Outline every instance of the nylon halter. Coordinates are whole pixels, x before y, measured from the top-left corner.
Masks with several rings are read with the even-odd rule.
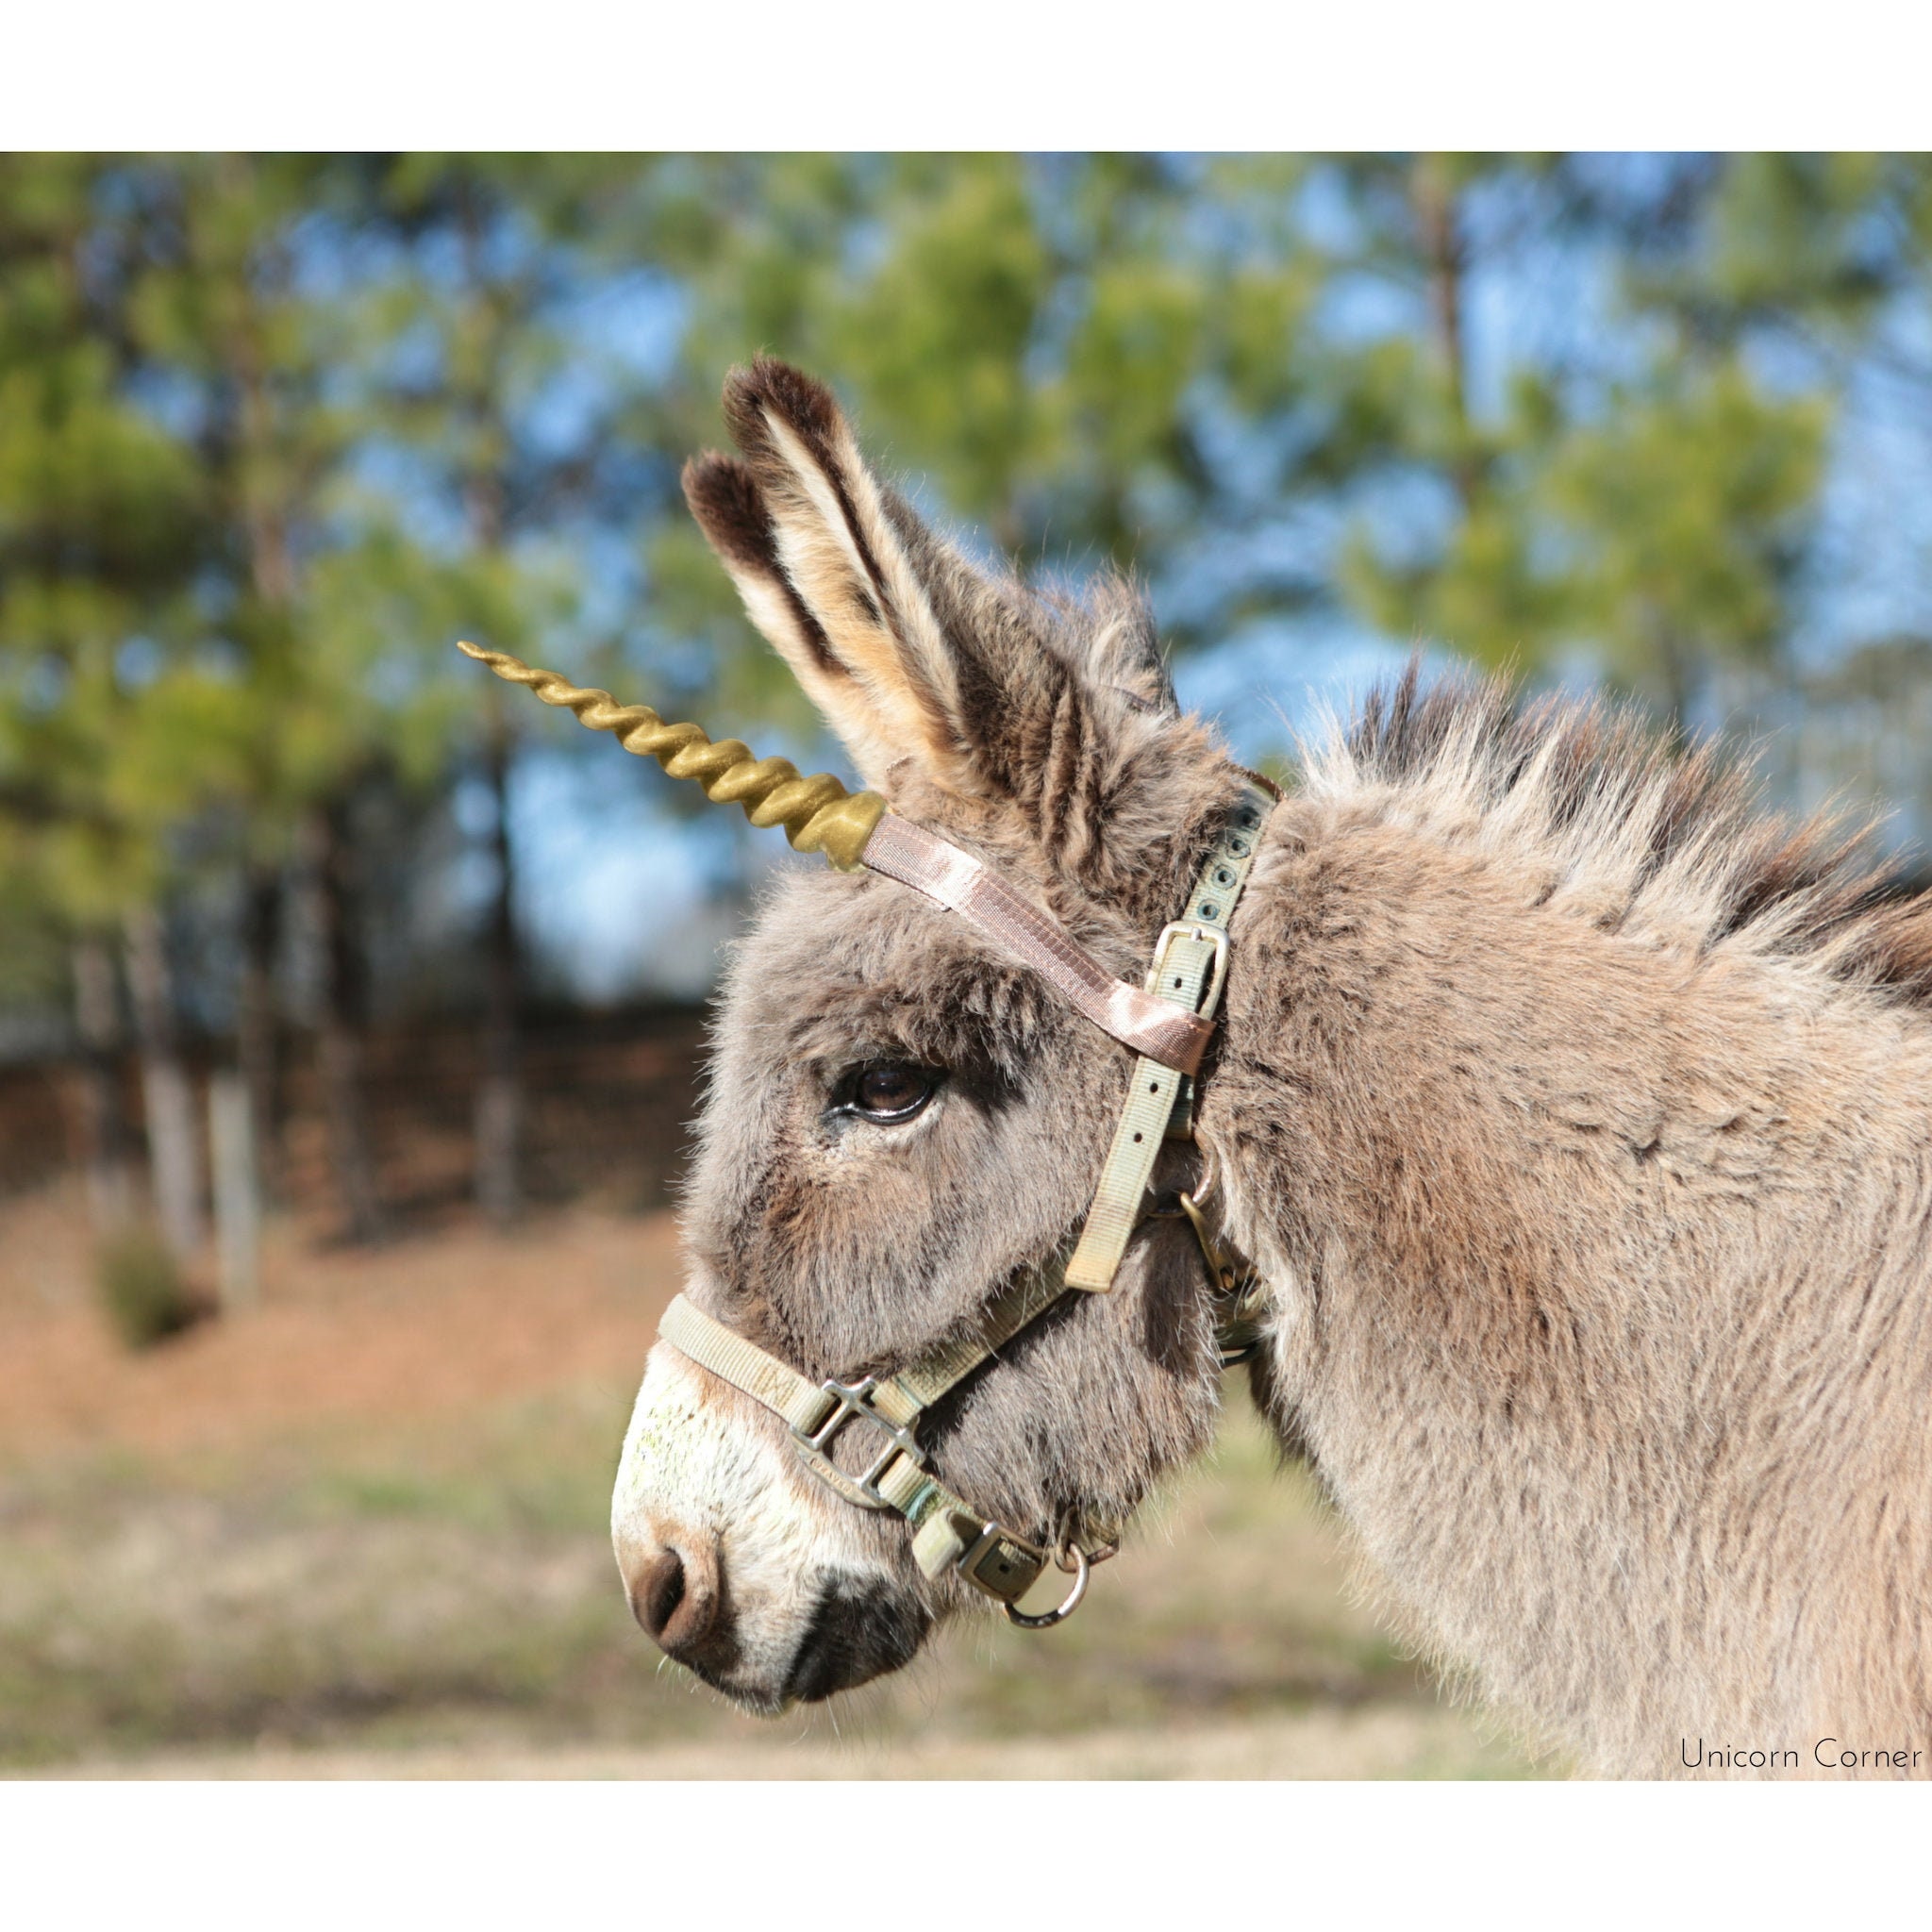
[[[922,1573],[935,1580],[950,1571],[1000,1603],[1012,1623],[1039,1629],[1061,1621],[1082,1601],[1091,1564],[1112,1553],[1112,1543],[1071,1536],[1052,1551],[984,1517],[934,1474],[916,1431],[924,1414],[1070,1291],[1108,1292],[1142,1208],[1162,1141],[1192,1139],[1193,1086],[1226,979],[1229,923],[1254,861],[1261,827],[1279,793],[1250,774],[1216,837],[1185,911],[1158,935],[1144,985],[1138,989],[1109,974],[1057,919],[1034,906],[970,853],[887,810],[873,827],[857,862],[909,885],[974,923],[1057,987],[1085,1017],[1138,1054],[1125,1103],[1076,1244],[1023,1272],[984,1307],[968,1334],[935,1348],[890,1376],[816,1383],[677,1295],[660,1322],[659,1336],[694,1362],[779,1416],[805,1467],[850,1505],[902,1514],[913,1531],[911,1553]],[[1208,1181],[1179,1199],[1200,1242],[1214,1292],[1226,1303],[1217,1328],[1224,1363],[1245,1357],[1259,1339],[1255,1276],[1207,1224]],[[1075,1577],[1059,1607],[1034,1617],[1016,1607],[1052,1560]],[[874,1432],[862,1470],[852,1475],[833,1461],[836,1440],[854,1424]]]
[[[503,653],[464,642],[458,648],[549,706],[567,708],[588,728],[612,734],[625,750],[656,758],[669,775],[696,782],[714,802],[739,804],[755,825],[782,826],[795,850],[822,853],[837,870],[869,869],[910,886],[973,922],[1064,995],[1076,1010],[1138,1055],[1125,1106],[1073,1253],[1024,1271],[983,1308],[974,1331],[887,1378],[815,1384],[678,1296],[664,1315],[659,1334],[694,1361],[781,1416],[806,1466],[849,1503],[900,1511],[914,1527],[913,1556],[930,1577],[952,1570],[1002,1603],[1013,1622],[1039,1628],[1067,1616],[1083,1596],[1089,1565],[1112,1550],[1070,1539],[1053,1553],[980,1516],[929,1472],[915,1432],[922,1414],[1070,1291],[1108,1291],[1142,1209],[1155,1158],[1163,1139],[1192,1139],[1193,1087],[1226,976],[1229,921],[1253,862],[1262,824],[1280,793],[1251,774],[1217,837],[1185,912],[1161,931],[1143,987],[1118,980],[1063,927],[968,852],[892,813],[883,795],[848,790],[828,773],[804,776],[784,758],[758,758],[741,740],[712,741],[696,724],[665,722],[650,706],[629,705]],[[1203,1208],[1212,1185],[1205,1180],[1179,1201],[1199,1240],[1213,1291],[1226,1303],[1218,1329],[1224,1364],[1251,1354],[1260,1336],[1256,1276],[1210,1229]],[[1057,1611],[1032,1618],[1014,1607],[1052,1557],[1076,1575],[1071,1595]],[[830,1454],[838,1435],[860,1421],[882,1439],[859,1477],[840,1471]]]

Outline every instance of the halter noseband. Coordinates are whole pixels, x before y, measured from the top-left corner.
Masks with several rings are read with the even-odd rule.
[[[781,1417],[807,1469],[858,1508],[896,1510],[913,1528],[912,1557],[932,1579],[951,1571],[999,1602],[1011,1622],[1034,1629],[1062,1622],[1083,1599],[1091,1565],[1113,1553],[1113,1542],[1069,1536],[1052,1552],[980,1515],[929,1470],[916,1432],[923,1414],[1071,1291],[1108,1291],[1142,1208],[1156,1157],[1164,1139],[1192,1139],[1193,1086],[1226,978],[1229,922],[1255,858],[1262,823],[1279,794],[1251,774],[1217,835],[1184,913],[1162,930],[1142,989],[1113,977],[1066,929],[969,853],[887,810],[876,820],[858,863],[911,886],[979,925],[1066,995],[1078,1011],[1138,1054],[1127,1099],[1076,1244],[1020,1274],[983,1308],[973,1330],[886,1377],[815,1383],[678,1295],[665,1311],[659,1336],[691,1359]],[[1224,1364],[1246,1357],[1259,1339],[1255,1275],[1208,1227],[1204,1208],[1211,1182],[1179,1200],[1199,1240],[1214,1292],[1227,1302],[1217,1329]],[[1052,1560],[1075,1576],[1066,1601],[1037,1617],[1015,1607]],[[831,1458],[836,1438],[856,1423],[876,1433],[872,1454],[858,1475],[846,1474]]]

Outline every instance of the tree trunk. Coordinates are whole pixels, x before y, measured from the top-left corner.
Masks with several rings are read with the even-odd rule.
[[[318,1060],[331,1159],[349,1239],[363,1243],[377,1241],[385,1231],[362,1094],[361,1028],[365,1001],[361,955],[355,929],[352,843],[347,822],[348,798],[344,792],[314,814],[311,824],[317,928],[322,953],[322,996],[318,1033]]]
[[[275,970],[280,942],[282,902],[280,868],[260,864],[251,868],[243,884],[242,958],[237,1024],[237,1069],[247,1099],[249,1134],[259,1193],[272,1202],[280,1192],[280,1129],[278,1027],[275,996]]]
[[[127,966],[141,1054],[151,1181],[161,1237],[178,1262],[188,1267],[197,1258],[204,1240],[203,1178],[198,1120],[189,1075],[180,1055],[172,976],[167,960],[161,920],[154,908],[142,908],[127,919]]]
[[[499,1225],[515,1219],[522,1202],[521,1150],[523,1107],[519,1033],[520,964],[514,916],[514,871],[509,831],[508,786],[513,733],[507,694],[499,685],[492,690],[484,766],[491,794],[494,891],[486,930],[486,980],[478,1085],[474,1110],[475,1195],[481,1209]],[[461,167],[456,178],[470,320],[478,331],[472,345],[478,351],[458,400],[470,433],[466,441],[473,457],[461,478],[471,541],[482,557],[500,558],[506,543],[508,506],[504,453],[509,441],[503,418],[502,376],[513,308],[494,297],[485,256],[490,197],[473,172]]]
[[[229,320],[225,350],[236,399],[231,486],[247,549],[251,588],[269,622],[254,646],[258,658],[290,649],[298,584],[289,464],[272,458],[283,441],[265,365],[263,314],[251,297]],[[236,1040],[237,1067],[249,1107],[248,1133],[258,1197],[271,1202],[279,1195],[282,1180],[275,973],[281,934],[281,868],[257,858],[248,864],[243,874],[242,962]],[[252,158],[229,155],[217,164],[225,192],[241,199],[250,192],[258,165]],[[274,773],[258,768],[255,774],[258,797],[273,795]],[[286,256],[277,251],[273,258],[276,275],[287,275]]]
[[[1429,279],[1430,306],[1438,353],[1443,366],[1452,418],[1457,437],[1465,442],[1451,464],[1453,480],[1465,512],[1474,505],[1480,482],[1476,461],[1466,446],[1468,425],[1463,304],[1466,258],[1453,185],[1446,176],[1441,157],[1424,156],[1417,158],[1411,179],[1411,196]]]
[[[1666,714],[1666,724],[1673,747],[1680,752],[1688,748],[1690,741],[1690,716],[1694,701],[1691,656],[1668,625],[1660,623],[1655,628],[1655,640]]]
[[[478,1204],[492,1220],[502,1224],[515,1218],[521,1205],[520,1148],[522,1121],[518,1014],[519,965],[513,898],[514,877],[509,825],[508,786],[510,734],[500,692],[491,692],[494,708],[486,763],[494,809],[492,836],[496,880],[487,936],[486,997],[481,1046],[482,1074],[475,1112],[475,1191]]]
[[[96,936],[76,942],[72,957],[76,1024],[81,1043],[83,1128],[90,1219],[96,1240],[109,1239],[127,1222],[132,1205],[128,1164],[129,1133],[120,1086],[121,1024],[112,953],[108,943]]]
[[[495,1224],[508,1224],[520,1212],[523,1097],[520,1071],[519,1013],[520,968],[514,913],[514,873],[509,829],[508,782],[513,737],[508,695],[499,685],[489,692],[490,722],[485,749],[485,774],[491,793],[494,891],[485,935],[485,1000],[480,1044],[480,1075],[474,1110],[475,1193],[479,1207]],[[501,453],[506,441],[497,380],[505,340],[505,311],[481,296],[489,280],[483,262],[484,208],[467,173],[459,187],[466,265],[472,299],[478,302],[486,346],[464,404],[478,458],[463,479],[470,537],[479,554],[494,558],[505,549],[508,504]]]
[[[208,1094],[209,1138],[213,1176],[219,1301],[224,1310],[254,1308],[259,1298],[260,1191],[249,1092],[239,1073],[225,1071],[211,1076]]]

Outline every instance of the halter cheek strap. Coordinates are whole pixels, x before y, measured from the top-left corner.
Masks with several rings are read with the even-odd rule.
[[[1066,1277],[1074,1288],[1103,1292],[1110,1289],[1128,1241],[1138,1222],[1158,1148],[1165,1138],[1192,1138],[1193,1067],[1177,1072],[1157,1055],[1142,1051],[1132,1072],[1126,1102]],[[1210,1027],[1224,990],[1228,959],[1228,924],[1255,860],[1260,826],[1274,800],[1259,782],[1250,779],[1217,836],[1183,917],[1169,924],[1158,939],[1145,990],[1156,999],[1179,1006]]]
[[[691,1360],[779,1416],[805,1465],[845,1501],[865,1509],[897,1511],[913,1529],[911,1554],[924,1574],[936,1579],[951,1571],[1001,1603],[1010,1620],[1041,1628],[1068,1616],[1083,1596],[1090,1563],[1111,1551],[1068,1542],[1076,1582],[1059,1608],[1036,1618],[1016,1609],[1054,1554],[978,1513],[931,1471],[916,1432],[924,1413],[1072,1290],[1108,1291],[1141,1212],[1156,1155],[1164,1138],[1191,1138],[1192,1082],[1226,976],[1228,923],[1254,861],[1261,825],[1277,794],[1251,778],[1217,835],[1183,917],[1162,930],[1142,989],[1115,980],[1061,927],[968,854],[889,813],[865,846],[863,862],[916,887],[989,931],[1041,972],[1105,1031],[1140,1047],[1124,1109],[1076,1246],[1019,1275],[983,1308],[972,1329],[889,1376],[815,1383],[678,1295],[661,1319],[660,1336]],[[1224,1359],[1238,1359],[1255,1338],[1254,1284],[1212,1235],[1195,1200],[1183,1196],[1219,1298],[1232,1297],[1218,1329]],[[832,1455],[837,1439],[853,1424],[874,1433],[858,1473],[840,1469]]]

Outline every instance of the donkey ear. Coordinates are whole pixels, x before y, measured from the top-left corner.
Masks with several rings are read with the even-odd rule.
[[[828,390],[785,364],[762,358],[726,381],[724,412],[745,460],[709,453],[688,464],[683,480],[687,500],[708,541],[731,574],[753,621],[783,657],[846,747],[868,784],[880,785],[891,769],[910,757],[941,784],[963,783],[958,663],[934,611],[927,580],[936,568],[971,575],[868,470]]]
[[[1119,576],[1103,582],[1080,609],[1089,635],[1085,654],[1086,680],[1095,691],[1118,692],[1135,711],[1170,717],[1179,716],[1178,702],[1146,598],[1129,578]]]

